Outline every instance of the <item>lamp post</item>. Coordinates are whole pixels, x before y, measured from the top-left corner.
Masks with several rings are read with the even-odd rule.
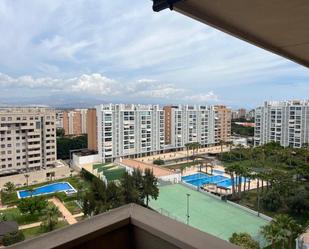
[[[187,225],[189,225],[189,217],[190,219],[189,210],[189,200],[190,194],[187,194]]]

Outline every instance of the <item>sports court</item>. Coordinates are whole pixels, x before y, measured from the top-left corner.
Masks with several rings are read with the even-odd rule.
[[[191,189],[180,184],[169,185],[160,187],[160,192],[157,200],[151,200],[150,205],[152,208],[166,215],[183,222],[186,222],[187,205],[187,194],[190,194],[189,205],[190,220],[189,224],[198,229],[206,232],[225,240],[229,239],[233,232],[246,232],[253,236],[254,238],[262,243],[264,241],[259,233],[260,227],[267,224],[267,221],[246,211],[225,202],[216,199],[208,195]]]

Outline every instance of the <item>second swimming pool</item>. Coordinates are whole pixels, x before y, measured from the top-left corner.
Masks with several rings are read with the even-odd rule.
[[[229,178],[222,175],[215,175],[211,176],[203,173],[197,173],[188,176],[182,177],[182,180],[187,183],[193,185],[197,187],[203,186],[205,184],[215,184],[218,186],[226,188],[231,188],[232,184],[232,180]],[[246,179],[242,177],[241,180],[243,183]]]

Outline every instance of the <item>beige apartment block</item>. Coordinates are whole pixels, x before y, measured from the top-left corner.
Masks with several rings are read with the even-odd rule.
[[[86,109],[75,109],[77,110],[63,112],[62,119],[63,128],[65,131],[65,135],[77,135],[86,134],[87,132],[87,114],[88,110]]]
[[[225,106],[221,105],[217,105],[216,107],[215,105],[217,119],[216,126],[216,140],[220,142],[220,141],[224,141],[225,142],[230,141],[231,137],[231,110]]]
[[[45,108],[0,108],[0,175],[11,173],[24,172],[38,170],[54,166],[56,159],[56,126],[55,121],[56,119],[54,110]]]

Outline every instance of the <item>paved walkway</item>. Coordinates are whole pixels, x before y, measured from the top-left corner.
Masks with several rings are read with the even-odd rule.
[[[53,203],[59,210],[62,214],[65,220],[71,225],[77,223],[77,221],[73,215],[70,212],[58,198],[54,197],[48,200]]]
[[[149,156],[138,158],[134,160],[136,160],[148,163],[152,163],[153,161],[154,160],[160,158],[164,160],[174,160],[187,157],[187,150],[185,149],[181,151],[179,151],[166,153]],[[210,147],[202,148],[198,149],[195,153],[195,155],[203,154],[208,153],[220,153],[221,151],[221,146],[212,146],[214,147]],[[223,146],[223,152],[225,152],[229,151],[230,147],[228,146]],[[188,153],[189,157],[193,155],[193,151],[189,149]]]
[[[17,208],[17,206],[16,205],[12,206],[8,206],[4,205],[1,206],[0,204],[0,211],[5,210],[12,209],[13,208]]]
[[[175,174],[175,173],[168,169],[157,165],[152,164],[148,164],[140,161],[129,159],[125,159],[121,160],[120,164],[134,169],[141,169],[143,172],[145,169],[149,169],[152,170],[155,176],[158,177],[167,176]]]

